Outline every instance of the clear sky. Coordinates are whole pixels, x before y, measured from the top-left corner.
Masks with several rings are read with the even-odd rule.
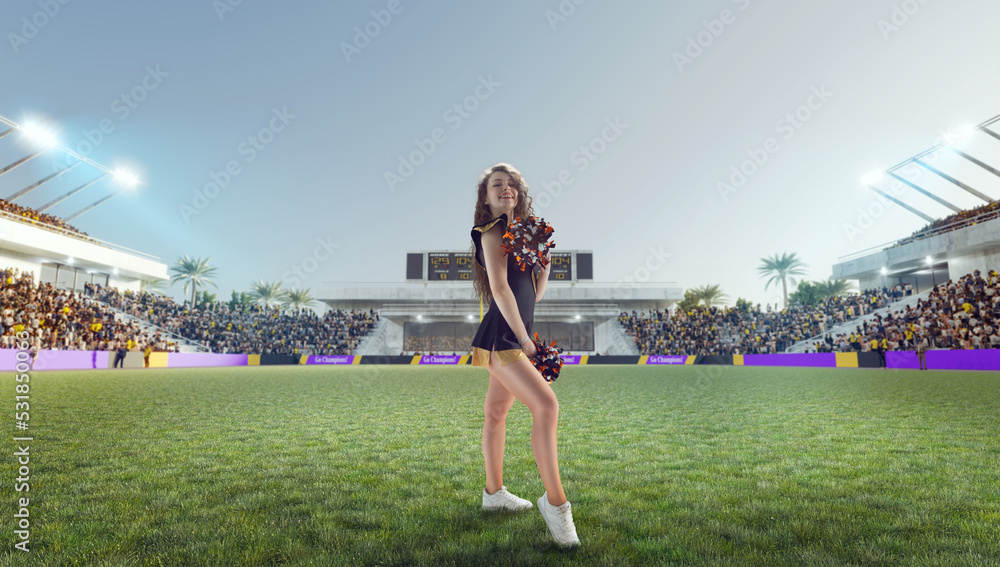
[[[406,251],[469,248],[476,183],[483,169],[499,161],[511,162],[525,174],[539,214],[554,226],[557,249],[592,249],[596,282],[621,282],[660,255],[669,255],[649,281],[677,282],[683,288],[719,283],[728,295],[767,303],[781,300],[755,273],[762,256],[795,251],[808,265],[808,279],[826,279],[838,257],[905,236],[926,223],[898,206],[878,207],[876,195],[858,182],[867,171],[887,168],[933,145],[940,132],[1000,115],[1000,3],[984,0],[845,0],[830,3],[789,0],[424,2],[410,0],[350,2],[232,0],[59,2],[6,1],[0,7],[0,114],[20,123],[37,121],[56,129],[61,142],[104,164],[136,167],[144,184],[79,217],[73,224],[95,237],[156,255],[170,266],[181,255],[212,257],[221,299],[257,280],[279,280],[296,266],[316,269],[300,283],[314,290],[330,282],[403,282]],[[53,156],[42,156],[0,179],[3,197],[54,170]],[[72,172],[17,202],[36,207],[80,183],[89,172]],[[993,198],[1000,197],[998,179],[942,156],[940,166],[960,173]],[[65,217],[116,188],[104,182],[56,206],[51,212]],[[1000,143],[980,133],[965,141],[980,156],[1000,164]],[[976,199],[924,174],[925,182],[962,207],[977,205]],[[949,213],[944,207],[907,189],[898,195],[935,218]],[[27,150],[11,137],[0,141],[0,162],[9,163]],[[198,197],[216,179],[225,187]],[[731,179],[740,166],[751,175]]]

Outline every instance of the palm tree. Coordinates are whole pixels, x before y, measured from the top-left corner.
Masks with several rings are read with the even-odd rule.
[[[272,302],[279,302],[284,294],[281,290],[282,282],[264,282],[262,279],[257,282],[252,284],[250,294],[257,301],[263,303],[266,307],[270,307]]]
[[[286,291],[281,297],[282,304],[293,309],[297,312],[302,307],[310,306],[315,300],[310,295],[310,289],[300,290],[292,288]]]
[[[178,258],[176,265],[171,268],[175,273],[172,277],[172,283],[184,282],[183,288],[186,293],[191,287],[191,308],[194,309],[196,293],[199,286],[211,285],[217,287],[211,278],[215,277],[217,268],[213,267],[209,264],[211,258],[191,258],[186,255],[182,258]]]
[[[697,298],[704,302],[706,307],[710,307],[714,304],[724,304],[728,299],[728,295],[722,292],[719,283],[715,285],[706,285],[700,288],[695,288],[695,293]]]
[[[795,253],[785,253],[780,256],[776,254],[769,258],[762,258],[762,265],[757,268],[761,278],[770,276],[765,286],[765,291],[773,283],[780,281],[782,285],[783,296],[785,309],[788,307],[788,283],[796,284],[795,279],[788,276],[798,276],[806,274],[803,269],[807,265],[799,259]]]
[[[198,306],[203,309],[213,308],[217,300],[217,295],[206,290],[202,290],[198,295],[197,293],[196,299]]]
[[[845,295],[853,291],[853,287],[851,283],[843,279],[838,279],[834,280],[820,281],[815,282],[818,292],[823,299]]]
[[[159,279],[141,279],[139,292],[147,292],[158,295],[164,295],[165,291],[163,287],[165,280]]]

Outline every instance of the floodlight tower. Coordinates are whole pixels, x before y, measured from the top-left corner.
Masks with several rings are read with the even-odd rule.
[[[28,161],[48,149],[57,149],[73,159],[59,170],[9,196],[6,200],[12,201],[26,195],[51,180],[84,163],[98,170],[99,175],[77,187],[47,203],[37,210],[43,212],[110,176],[118,182],[121,188],[105,197],[64,218],[67,222],[84,214],[125,190],[139,185],[139,179],[133,172],[120,168],[112,170],[70,149],[58,144],[56,136],[46,129],[34,124],[20,125],[0,115],[0,122],[10,127],[0,134],[0,139],[16,131],[21,132],[32,144],[42,149],[22,158],[0,170],[1,175]]]

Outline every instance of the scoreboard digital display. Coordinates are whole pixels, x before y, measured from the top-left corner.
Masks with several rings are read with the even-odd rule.
[[[548,277],[549,281],[572,281],[572,253],[562,253],[550,252],[550,272]]]
[[[470,281],[474,279],[473,266],[474,259],[471,254],[450,252],[428,252],[427,257],[428,261],[427,278],[428,282],[441,281]],[[549,277],[549,281],[572,281],[572,253],[568,252],[562,253],[552,252],[550,260],[551,265]]]
[[[470,254],[443,252],[428,252],[428,281],[449,281],[464,280],[471,281],[473,278],[473,268],[471,264],[473,260]]]

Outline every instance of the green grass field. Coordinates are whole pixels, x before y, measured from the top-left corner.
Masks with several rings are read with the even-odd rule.
[[[15,482],[13,372],[3,379],[9,427],[3,485],[4,565],[892,565],[1000,565],[1000,375],[985,373],[731,367],[568,366],[554,386],[560,402],[559,449],[561,475],[582,546],[568,552],[555,547],[538,511],[488,513],[480,510],[484,476],[481,438],[487,371],[481,368],[394,366],[167,369],[35,373],[31,380],[31,553],[14,551]],[[511,492],[534,502],[544,491],[530,448],[531,413],[517,401],[508,416],[504,483]]]

